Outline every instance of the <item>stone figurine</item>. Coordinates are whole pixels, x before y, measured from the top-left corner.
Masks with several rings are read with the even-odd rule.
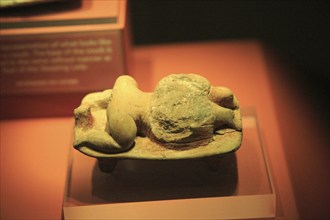
[[[160,80],[152,94],[139,90],[137,83],[133,78],[127,75],[120,76],[116,81],[113,88],[105,91],[88,94],[82,101],[80,106],[74,110],[75,120],[75,130],[74,147],[83,153],[98,158],[101,170],[111,172],[118,159],[128,158],[137,159],[183,159],[210,158],[237,150],[241,144],[242,136],[242,127],[241,116],[238,101],[230,89],[223,87],[210,86],[208,80],[196,74],[172,74]]]

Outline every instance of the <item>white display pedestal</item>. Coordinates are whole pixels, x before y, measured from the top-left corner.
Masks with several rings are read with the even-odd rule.
[[[258,218],[270,218],[275,217],[276,210],[275,205],[275,192],[257,121],[254,111],[243,110],[243,139],[242,146],[237,152],[224,156],[220,162],[220,169],[215,172],[209,170],[203,160],[159,161],[135,160],[120,160],[113,173],[109,174],[103,173],[99,170],[96,159],[88,157],[75,150],[72,153],[72,161],[68,175],[67,194],[64,202],[63,213],[64,219],[194,219],[235,219]]]

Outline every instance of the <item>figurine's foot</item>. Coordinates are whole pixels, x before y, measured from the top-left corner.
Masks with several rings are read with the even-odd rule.
[[[232,123],[234,128],[239,131],[243,130],[242,129],[242,120],[240,111],[239,109],[237,110],[233,110],[233,119]]]
[[[235,110],[232,110],[228,109],[229,113],[230,111],[230,116],[227,117],[225,123],[228,126],[233,129],[238,130],[236,131],[241,131],[242,129],[242,127],[241,114],[239,109]]]
[[[209,99],[213,102],[220,106],[227,108],[233,109],[237,109],[239,106],[238,102],[236,98],[231,90],[225,87],[211,87],[209,95]]]
[[[107,173],[112,173],[114,170],[117,164],[117,160],[116,159],[102,158],[98,158],[98,164],[101,171]]]
[[[222,107],[213,103],[213,109],[215,117],[215,127],[214,125],[215,130],[219,130],[217,129],[224,127],[222,126],[227,126],[236,130],[242,130],[242,126],[240,110],[238,109],[234,110],[230,110],[232,109]]]

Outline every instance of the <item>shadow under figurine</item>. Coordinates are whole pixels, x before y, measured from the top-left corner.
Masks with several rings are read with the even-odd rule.
[[[113,88],[105,91],[88,94],[82,101],[81,105],[74,110],[75,120],[74,148],[87,155],[98,159],[100,169],[105,172],[112,172],[119,159],[138,159],[161,160],[188,159],[195,159],[204,158],[211,170],[216,170],[218,158],[227,153],[233,152],[240,147],[242,139],[242,127],[241,116],[238,101],[229,88],[210,86],[208,80],[196,74],[172,74],[160,80],[153,93],[147,93],[139,90],[136,81],[131,77],[127,75],[120,76],[116,81]]]

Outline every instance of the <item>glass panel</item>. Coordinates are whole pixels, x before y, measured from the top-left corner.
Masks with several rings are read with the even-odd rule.
[[[240,150],[222,157],[218,162],[219,167],[217,171],[210,170],[205,160],[152,161],[146,160],[120,160],[113,173],[109,174],[100,172],[96,159],[86,156],[75,150],[72,154],[72,163],[68,178],[68,190],[64,204],[64,218],[76,218],[186,218],[231,218],[235,219],[242,218],[267,218],[275,216],[275,194],[262,143],[255,112],[250,109],[243,109],[243,141]]]

